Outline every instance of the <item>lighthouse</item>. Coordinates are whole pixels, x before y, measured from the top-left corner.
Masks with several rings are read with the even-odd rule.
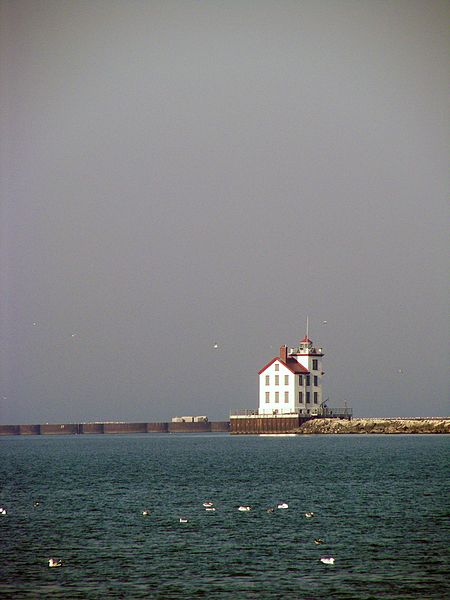
[[[297,346],[288,349],[287,345],[282,345],[278,356],[271,359],[259,372],[259,403],[258,414],[263,415],[281,415],[285,414],[314,415],[319,414],[323,403],[322,395],[322,380],[324,373],[322,369],[322,359],[324,355],[322,347],[315,345],[309,337],[307,327],[307,334],[299,342]]]

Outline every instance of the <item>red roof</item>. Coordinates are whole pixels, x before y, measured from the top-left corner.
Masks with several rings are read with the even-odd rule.
[[[258,373],[259,375],[261,374],[276,361],[278,361],[289,369],[292,373],[297,374],[309,374],[309,371],[295,359],[288,357],[287,362],[284,361],[278,357],[274,357],[271,361],[264,366]]]

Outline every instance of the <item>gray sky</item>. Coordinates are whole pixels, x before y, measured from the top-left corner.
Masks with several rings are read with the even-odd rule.
[[[449,3],[430,0],[354,1],[103,1],[1,1],[1,361],[0,418],[1,423],[101,420],[167,420],[178,414],[206,414],[212,419],[227,418],[231,409],[258,405],[257,371],[278,352],[280,344],[295,345],[304,334],[308,314],[311,339],[325,347],[326,393],[336,407],[346,400],[358,416],[436,416],[448,413],[448,300],[446,242],[448,179]]]

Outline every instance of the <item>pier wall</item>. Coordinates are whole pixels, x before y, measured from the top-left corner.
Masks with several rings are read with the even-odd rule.
[[[272,434],[351,434],[362,434],[429,433],[450,433],[450,418],[425,418],[355,419],[321,418],[295,415],[287,416],[237,416],[233,415],[229,421],[191,422],[158,422],[124,423],[101,422],[70,424],[40,424],[0,425],[0,436],[103,434],[185,433],[197,433],[214,432],[249,435]]]
[[[169,432],[174,433],[202,433],[211,431],[211,426],[209,422],[169,422]]]
[[[2,434],[5,435],[19,435],[20,433],[20,426],[18,425],[3,425],[2,428]]]
[[[209,423],[211,427],[211,432],[230,432],[230,421],[213,421]]]
[[[19,425],[19,435],[39,435],[41,432],[41,426],[39,425],[30,425],[24,424],[26,425]],[[1,430],[0,428],[0,433],[2,433]]]
[[[147,423],[147,432],[150,433],[168,433],[169,431],[169,424],[166,422],[156,422],[152,423]]]
[[[40,427],[40,435],[66,435],[75,434],[79,433],[79,424],[41,424]]]
[[[147,433],[147,423],[104,423],[104,434],[120,434],[127,433],[125,434],[136,433]]]
[[[84,434],[103,434],[104,432],[104,424],[102,423],[83,423],[81,424],[80,425],[80,429],[79,433]]]
[[[311,417],[301,417],[300,415],[282,416],[275,416],[255,415],[253,416],[232,416],[230,419],[230,432],[233,434],[281,434],[292,433],[302,425],[306,421]]]
[[[0,425],[0,436],[21,435],[64,435],[87,434],[127,434],[160,433],[193,433],[216,432],[230,432],[230,425],[229,421],[207,421],[205,422],[108,422],[49,424]]]

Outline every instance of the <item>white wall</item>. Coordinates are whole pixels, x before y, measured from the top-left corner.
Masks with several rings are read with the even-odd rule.
[[[260,375],[259,408],[259,412],[263,414],[271,414],[275,411],[282,413],[296,412],[295,401],[295,382],[296,376],[279,361],[276,361]],[[289,401],[285,403],[285,392],[289,393]],[[279,394],[279,402],[275,402],[275,395],[277,391]],[[279,375],[279,384],[275,385],[275,376]],[[269,403],[266,402],[266,392],[268,392],[270,399]],[[266,385],[266,376],[269,376],[269,385]],[[288,376],[288,384],[285,384],[285,376]],[[276,365],[279,365],[279,371],[276,371]]]
[[[323,400],[322,389],[322,364],[321,357],[306,355],[301,356],[291,356],[310,371],[310,386],[306,386],[307,375],[303,375],[302,386],[299,386],[299,375],[293,373],[283,365],[280,361],[276,361],[259,376],[259,412],[262,414],[273,414],[275,410],[280,414],[289,412],[307,414],[314,414],[319,408]],[[303,391],[303,400],[301,404],[299,402],[299,391]],[[310,393],[310,402],[306,404],[306,394],[308,390]],[[285,401],[285,391],[289,392],[289,400],[287,404]],[[279,391],[279,402],[275,402],[275,393]],[[318,385],[314,387],[314,376],[318,377]],[[317,360],[317,369],[313,369],[313,360]],[[275,385],[275,376],[279,375],[279,384]],[[288,375],[289,384],[285,385],[285,375]],[[317,392],[317,403],[314,403],[314,392]],[[266,392],[269,392],[269,403],[266,402]],[[266,385],[266,376],[269,376],[269,385]],[[276,370],[276,365],[279,365],[279,371]]]

